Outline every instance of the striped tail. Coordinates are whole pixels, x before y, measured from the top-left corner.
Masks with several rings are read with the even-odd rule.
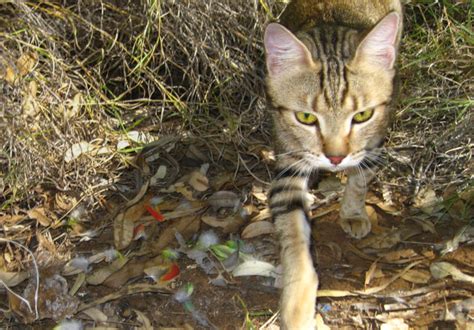
[[[311,229],[308,220],[308,206],[309,202],[308,187],[308,174],[295,171],[290,168],[285,168],[274,180],[269,194],[270,206],[280,238],[281,252],[281,260],[283,267],[283,291],[281,297],[281,329],[309,329],[314,328],[314,315],[318,282],[317,276],[313,266],[310,250]]]

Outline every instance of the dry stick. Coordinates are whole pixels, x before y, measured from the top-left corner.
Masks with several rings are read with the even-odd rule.
[[[246,163],[240,155],[241,154],[237,153],[238,157],[238,158],[242,163],[242,164],[249,174],[255,179],[259,182],[264,184],[266,185],[270,185],[270,182],[265,181],[257,177],[248,167]]]
[[[263,330],[268,328],[266,327],[269,327],[269,325],[274,323],[276,321],[280,314],[280,312],[279,310],[273,314],[263,325],[259,327],[259,330]]]
[[[126,205],[127,208],[139,202],[146,193],[148,189],[150,182],[150,180],[147,180],[142,186],[140,189],[140,190],[135,197],[127,202]]]
[[[36,284],[34,300],[35,306],[35,320],[39,319],[38,305],[39,289],[39,271],[37,263],[35,258],[33,252],[23,245],[22,244],[15,241],[3,238],[0,238],[0,242],[12,243],[13,244],[25,250],[31,255],[34,266],[35,272]],[[13,294],[27,305],[28,308],[31,313],[33,312],[30,303],[24,298],[20,296],[7,287],[5,283],[2,280],[1,282],[5,287],[7,290]]]
[[[117,292],[112,293],[95,300],[95,301],[85,304],[81,304],[76,311],[76,313],[83,311],[87,309],[106,302],[120,298],[123,296],[135,294],[140,293],[153,292],[168,295],[171,293],[166,287],[166,284],[159,283],[155,284],[147,284],[139,283],[141,284],[130,285],[125,287]]]
[[[427,257],[423,256],[419,256],[406,259],[402,259],[394,261],[389,261],[368,255],[361,251],[356,247],[353,245],[349,243],[345,244],[346,247],[347,245],[348,250],[354,253],[355,254],[359,257],[366,260],[373,261],[377,261],[381,263],[390,264],[403,264],[407,263],[411,261],[420,261],[427,260]]]
[[[4,281],[0,279],[0,285],[3,285],[5,289],[19,299],[26,304],[31,314],[33,311],[29,302],[29,301],[13,291],[14,290],[10,289]]]
[[[416,261],[410,264],[384,284],[376,287],[365,289],[367,290],[356,290],[352,291],[342,290],[318,290],[317,297],[336,297],[355,296],[359,295],[366,296],[371,296],[378,292],[383,290],[387,288],[391,284],[405,274],[409,270],[422,262],[422,260]]]

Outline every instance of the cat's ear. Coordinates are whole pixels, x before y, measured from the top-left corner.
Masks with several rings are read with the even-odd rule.
[[[365,37],[359,45],[356,52],[355,59],[356,61],[360,61],[369,64],[377,65],[389,70],[393,68],[396,57],[397,36],[401,22],[400,21],[400,14],[393,12],[383,18]]]
[[[279,74],[289,69],[304,66],[314,66],[311,55],[306,46],[291,33],[291,32],[281,25],[276,23],[272,23],[267,26],[264,37],[264,41],[266,56],[266,63],[269,75],[274,76]]]

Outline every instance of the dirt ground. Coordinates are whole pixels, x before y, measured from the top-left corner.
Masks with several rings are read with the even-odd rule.
[[[135,327],[162,329],[178,328],[193,329],[249,329],[278,327],[278,308],[279,290],[275,285],[279,276],[236,276],[231,266],[224,266],[232,254],[219,259],[209,248],[203,250],[214,263],[213,271],[207,271],[188,253],[195,250],[202,233],[214,232],[214,244],[221,244],[227,240],[245,242],[247,254],[272,265],[278,265],[278,241],[272,227],[263,231],[250,229],[252,224],[263,223],[271,225],[266,204],[266,186],[247,175],[234,182],[232,176],[220,174],[213,169],[193,182],[196,168],[183,166],[177,180],[165,188],[149,187],[146,177],[139,180],[143,185],[131,203],[114,195],[106,202],[109,213],[92,215],[93,220],[81,223],[81,216],[69,226],[70,241],[64,243],[70,259],[90,258],[113,248],[117,239],[130,241],[120,250],[127,262],[109,271],[111,265],[121,258],[91,263],[85,268],[76,264],[71,272],[71,262],[40,270],[39,313],[46,319],[34,321],[34,315],[7,293],[2,293],[3,324],[6,329],[25,328],[24,321],[32,328],[50,328],[65,317],[86,327],[102,327],[125,329]],[[469,203],[460,198],[455,209],[446,207],[444,201],[438,199],[435,204],[424,196],[418,208],[405,208],[400,204],[388,205],[379,192],[384,183],[376,182],[366,201],[373,227],[371,235],[359,241],[348,238],[337,224],[338,202],[343,186],[344,177],[335,178],[326,176],[312,192],[316,201],[312,214],[314,260],[320,281],[317,309],[319,327],[344,328],[426,329],[466,328],[472,318],[472,297],[474,286],[471,275],[473,263],[472,227],[468,227],[464,212],[470,212]],[[158,253],[168,247],[180,252],[178,257],[171,260],[179,267],[179,275],[174,274],[168,281],[150,274],[150,269],[166,268],[171,262]],[[52,254],[62,253],[46,234],[37,243],[38,263]],[[157,209],[166,218],[161,223],[152,218],[144,205],[154,204],[152,196],[160,196]],[[34,283],[31,279],[14,289],[28,298]],[[194,290],[184,302],[176,298],[177,292],[190,285]],[[244,217],[230,207],[237,196],[238,208],[249,210]],[[178,231],[186,238],[186,246],[180,245],[174,235]],[[212,284],[218,272],[226,280]],[[182,208],[184,216],[168,211]],[[15,316],[6,312],[7,300]],[[98,272],[107,272],[100,280],[96,279]],[[48,291],[58,283],[63,283],[61,288]],[[64,294],[60,308],[57,295]],[[433,265],[445,265],[441,270],[436,270]],[[128,229],[133,231],[133,238],[125,233]],[[214,196],[220,196],[217,209]],[[121,214],[129,220],[121,223]],[[66,322],[62,327],[71,328]]]

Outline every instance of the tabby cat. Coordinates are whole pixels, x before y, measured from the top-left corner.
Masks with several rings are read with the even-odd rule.
[[[368,182],[373,178],[378,160],[378,151],[383,144],[391,112],[390,108],[395,88],[395,64],[402,25],[402,9],[399,0],[295,0],[288,5],[280,20],[281,24],[272,23],[267,26],[264,38],[266,57],[268,107],[273,114],[277,156],[277,173],[269,193],[270,205],[280,237],[284,287],[281,299],[281,324],[283,329],[308,329],[314,327],[314,316],[318,279],[314,269],[310,252],[310,227],[308,223],[308,182],[310,175],[320,170],[346,171],[348,178],[340,210],[340,226],[350,237],[361,238],[370,233],[371,225],[365,210],[365,199]]]

